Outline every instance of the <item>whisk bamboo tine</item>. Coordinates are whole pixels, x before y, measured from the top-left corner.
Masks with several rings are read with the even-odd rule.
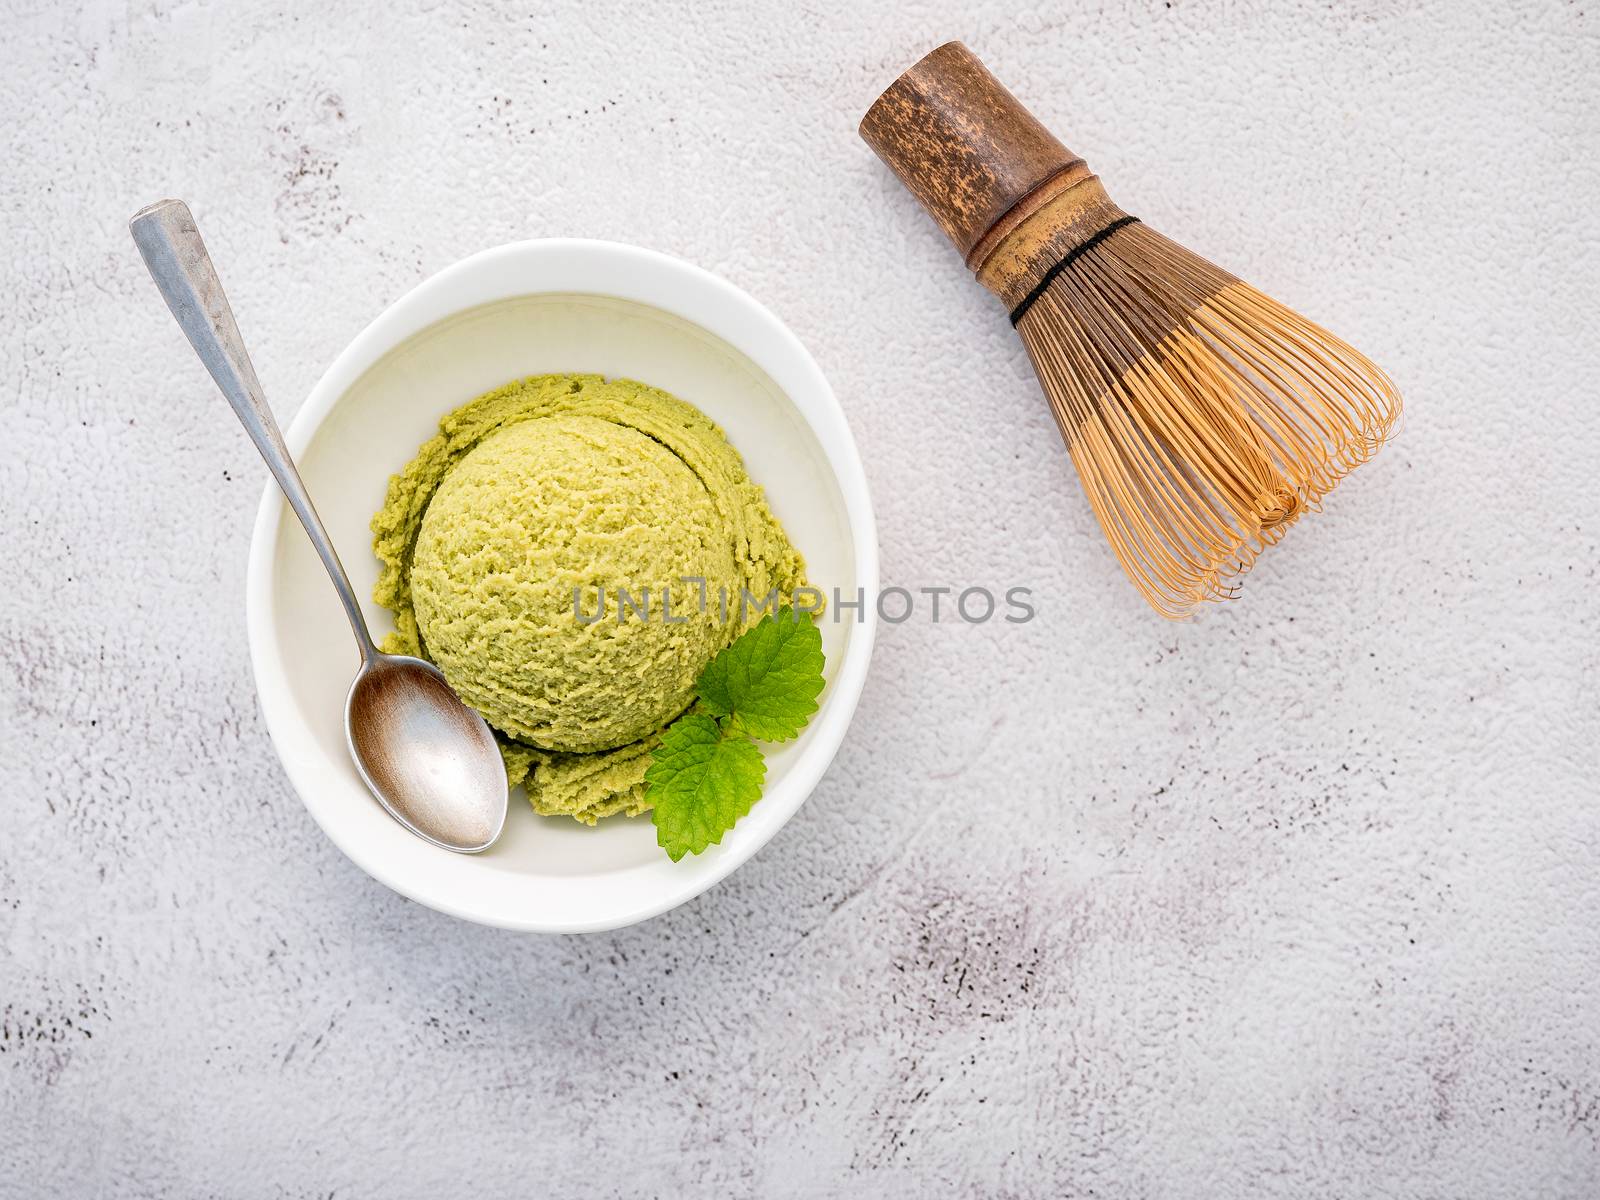
[[[1365,356],[1312,322],[1116,208],[1086,164],[1061,145],[959,42],[937,48],[894,82],[865,115],[860,132],[944,229],[983,284],[1003,299],[1030,356],[1093,511],[1128,576],[1157,612],[1178,619],[1207,599],[1229,598],[1260,553],[1393,434],[1402,405],[1392,381]]]

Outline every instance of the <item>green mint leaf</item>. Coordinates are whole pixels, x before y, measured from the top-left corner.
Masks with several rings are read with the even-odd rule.
[[[687,853],[698,854],[721,839],[761,796],[766,767],[759,748],[745,736],[726,733],[712,716],[691,712],[675,721],[663,734],[660,746],[654,750],[645,777],[658,843],[675,863]]]
[[[797,737],[818,706],[817,697],[824,687],[821,633],[810,615],[783,608],[744,632],[706,667],[697,686],[704,708],[718,716],[732,718],[736,727],[762,741],[784,741]]]
[[[761,796],[766,772],[762,753],[753,740],[780,741],[796,737],[818,707],[817,698],[824,686],[821,635],[811,616],[785,607],[743,633],[705,668],[698,683],[699,705],[666,729],[644,775],[658,841],[674,862],[718,843]]]

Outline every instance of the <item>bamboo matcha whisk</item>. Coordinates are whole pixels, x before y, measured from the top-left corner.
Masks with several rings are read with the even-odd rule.
[[[1094,511],[1124,569],[1151,605],[1168,618],[1183,618],[1202,600],[1227,598],[1257,555],[1386,440],[1400,414],[1400,396],[1384,372],[1340,339],[1116,208],[1094,174],[1035,119],[964,45],[952,41],[928,54],[872,104],[859,132],[939,223],[984,285],[1003,299],[1032,360]]]

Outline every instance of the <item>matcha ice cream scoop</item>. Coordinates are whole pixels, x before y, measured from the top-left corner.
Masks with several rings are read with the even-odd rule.
[[[738,589],[744,580],[735,563],[735,545],[702,481],[676,454],[636,429],[589,415],[566,413],[521,422],[494,433],[469,452],[440,483],[424,516],[411,558],[412,599],[422,643],[462,699],[506,734],[546,749],[567,752],[605,751],[646,736],[683,711],[691,701],[696,677],[721,644],[723,628],[715,605],[698,612],[696,586],[679,580],[705,579],[711,589]],[[646,612],[607,620],[606,609],[619,602],[619,588]],[[682,624],[661,619],[660,603],[675,590]]]
[[[374,519],[375,550],[384,565],[375,598],[395,612],[397,629],[385,646],[435,661],[462,699],[483,714],[500,735],[512,784],[525,780],[535,810],[591,822],[604,815],[645,810],[643,773],[659,730],[689,706],[700,671],[740,630],[738,596],[788,595],[804,584],[804,565],[720,429],[698,410],[669,394],[631,381],[564,375],[528,378],[488,393],[448,415],[406,470],[391,480],[387,502]],[[733,601],[726,617],[718,598],[724,593]]]

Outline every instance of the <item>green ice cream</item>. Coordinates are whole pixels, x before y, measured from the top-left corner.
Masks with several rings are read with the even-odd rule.
[[[500,736],[512,785],[524,781],[535,811],[593,823],[602,816],[646,810],[643,774],[659,731],[690,704],[699,672],[740,631],[739,596],[789,595],[804,584],[804,564],[720,429],[696,408],[656,388],[597,376],[559,375],[527,378],[486,394],[448,415],[404,472],[391,479],[386,503],[373,520],[376,552],[384,567],[374,597],[396,615],[396,628],[384,648],[433,660],[463,700],[483,714]],[[731,598],[729,618],[722,616],[721,595]],[[670,588],[671,621],[662,608]]]

